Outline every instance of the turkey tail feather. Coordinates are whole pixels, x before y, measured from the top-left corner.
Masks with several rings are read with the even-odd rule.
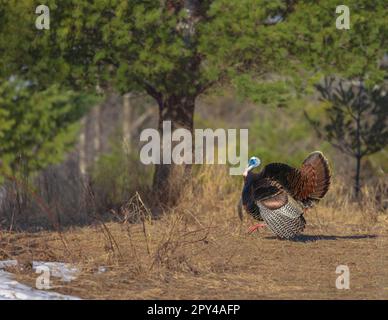
[[[329,166],[328,161],[320,151],[315,151],[308,156],[304,161],[302,165],[301,170],[302,175],[306,175],[310,177],[314,182],[314,187],[312,192],[308,196],[310,199],[319,200],[323,198],[327,192],[329,188],[330,184],[331,175]]]

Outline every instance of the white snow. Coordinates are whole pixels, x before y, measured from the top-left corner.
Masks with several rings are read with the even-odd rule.
[[[77,268],[65,263],[55,262],[41,262],[37,261],[39,262],[33,262],[33,268],[35,271],[37,267],[41,266],[45,266],[49,268],[50,270],[51,276],[54,277],[61,278],[61,280],[65,282],[69,282],[76,279],[78,271],[78,269]]]
[[[18,264],[16,260],[3,260],[5,261],[0,261],[0,270],[5,268],[6,267],[16,266]]]
[[[99,266],[98,269],[97,274],[105,273],[107,270],[105,266]]]
[[[26,285],[24,285],[14,280],[12,274],[3,270],[4,268],[17,265],[17,260],[7,260],[5,261],[0,261],[0,300],[78,300],[79,298],[72,296],[63,295],[55,292],[35,289]],[[78,272],[77,268],[76,268],[64,263],[54,262],[41,262],[33,262],[33,270],[40,266],[45,266],[49,268],[50,272],[50,276],[59,278],[63,281],[67,282],[75,279]]]

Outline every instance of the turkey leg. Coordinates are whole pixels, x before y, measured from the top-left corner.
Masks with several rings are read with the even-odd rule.
[[[248,233],[250,234],[259,229],[260,228],[267,226],[265,225],[267,224],[258,223],[260,224],[256,224],[250,227],[249,226]]]

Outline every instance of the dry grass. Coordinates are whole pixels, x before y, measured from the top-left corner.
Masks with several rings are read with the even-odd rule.
[[[388,238],[388,212],[378,212],[373,203],[367,200],[372,190],[364,190],[364,194],[369,194],[362,206],[353,203],[347,195],[346,186],[336,181],[322,204],[308,213],[307,218],[308,225],[303,235],[294,241],[279,241],[266,229],[249,236],[246,231],[252,220],[245,215],[244,222],[240,221],[236,212],[236,205],[239,198],[239,183],[214,165],[203,169],[196,177],[194,185],[186,191],[179,205],[157,220],[152,220],[148,211],[137,194],[118,212],[113,213],[118,221],[105,224],[101,221],[92,226],[71,229],[62,234],[62,239],[56,232],[24,233],[9,233],[1,235],[0,258],[16,258],[22,261],[40,260],[67,261],[77,265],[81,271],[78,279],[68,284],[58,283],[57,291],[92,299],[266,299],[280,298],[295,299],[353,298],[360,299],[371,298],[388,299]],[[350,290],[337,290],[335,286],[336,268],[340,263],[350,267]],[[34,284],[35,275],[24,268],[17,276],[20,281]],[[105,266],[106,272],[98,273],[99,266]]]

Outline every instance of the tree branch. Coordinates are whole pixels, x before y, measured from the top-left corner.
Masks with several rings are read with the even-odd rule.
[[[162,102],[163,95],[162,94],[162,93],[158,91],[155,87],[145,80],[143,80],[142,79],[141,84],[144,88],[147,93],[160,103]]]

